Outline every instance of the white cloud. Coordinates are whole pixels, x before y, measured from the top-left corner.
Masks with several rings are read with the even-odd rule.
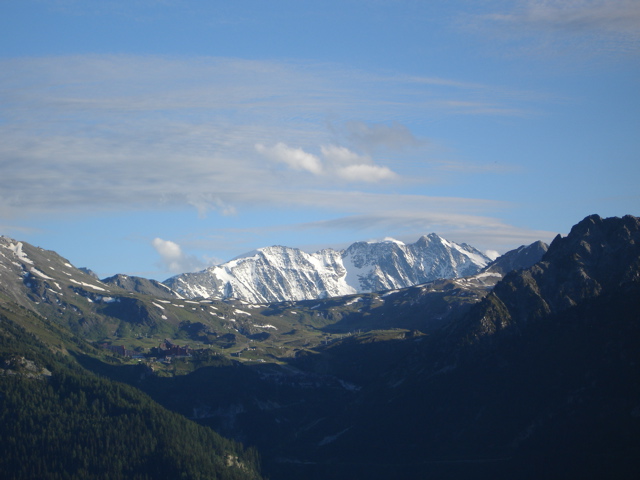
[[[327,161],[336,166],[345,166],[357,164],[371,164],[372,162],[371,157],[360,155],[345,147],[333,145],[329,145],[327,146],[322,146],[321,149],[322,154]]]
[[[398,175],[387,167],[374,165],[372,159],[368,156],[358,154],[345,147],[333,145],[326,145],[320,147],[324,162],[317,156],[298,148],[293,148],[281,142],[269,147],[256,143],[255,148],[257,152],[275,161],[286,164],[294,170],[304,170],[318,176],[322,175],[331,178],[341,179],[350,182],[358,182],[373,183],[385,180],[398,179]]]
[[[267,147],[261,144],[256,144],[255,147],[259,153],[273,160],[286,164],[294,170],[305,170],[315,175],[320,175],[323,171],[322,165],[320,161],[315,155],[308,153],[301,149],[292,147],[280,142],[271,147]]]
[[[321,151],[332,171],[334,176],[350,182],[358,182],[373,183],[385,180],[394,180],[400,177],[388,167],[384,166],[375,165],[371,157],[367,155],[361,155],[345,147],[333,145],[321,146]]]
[[[498,251],[494,250],[486,250],[484,253],[486,256],[492,260],[493,260],[497,259],[500,255],[500,253]]]
[[[337,171],[338,176],[345,180],[355,182],[377,182],[383,180],[392,180],[397,178],[397,175],[387,167],[383,167],[372,165],[361,164],[359,165],[350,165],[346,167],[340,168]]]
[[[172,241],[156,238],[152,241],[152,245],[160,256],[163,266],[168,271],[175,274],[194,271],[202,269],[204,264],[194,257],[186,255],[178,244]]]

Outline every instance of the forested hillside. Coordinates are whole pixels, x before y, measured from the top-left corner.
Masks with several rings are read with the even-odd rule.
[[[135,388],[96,376],[83,369],[69,355],[55,354],[34,335],[28,332],[14,321],[18,313],[0,309],[0,469],[3,479],[146,479],[171,478],[196,479],[259,479],[257,455],[252,451],[245,451],[240,444],[223,438],[210,429],[201,426],[163,408]],[[36,317],[20,319],[27,322],[38,322]]]

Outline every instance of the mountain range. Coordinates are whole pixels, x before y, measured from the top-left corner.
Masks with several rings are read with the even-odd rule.
[[[469,245],[450,242],[435,234],[422,236],[416,243],[407,244],[394,240],[379,242],[358,242],[341,251],[326,249],[310,254],[294,248],[279,246],[262,248],[223,264],[211,267],[201,272],[181,274],[166,280],[164,284],[187,298],[210,298],[221,299],[234,298],[256,304],[316,299],[403,288],[443,278],[454,278],[476,274],[492,260]]]
[[[359,290],[340,296],[321,294],[308,299],[252,303],[236,298],[191,298],[156,281],[123,275],[99,280],[55,253],[1,236],[0,241],[0,416],[3,438],[0,447],[0,467],[8,478],[106,478],[156,478],[163,473],[186,478],[260,478],[261,473],[272,479],[571,478],[637,479],[640,474],[640,218],[603,218],[592,214],[575,225],[566,237],[558,235],[548,247],[540,241],[514,250],[471,271],[399,288],[372,266],[382,258],[402,267],[405,278],[410,270],[397,258],[417,247],[395,243],[360,244],[340,259],[345,270],[358,261]],[[165,357],[156,352],[190,344],[190,357]],[[288,248],[250,256],[269,264]],[[294,255],[290,265],[303,262]]]

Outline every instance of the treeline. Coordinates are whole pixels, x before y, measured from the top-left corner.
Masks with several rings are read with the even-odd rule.
[[[0,470],[3,479],[140,479],[259,479],[259,460],[254,450],[246,450],[240,445],[161,407],[147,396],[132,387],[90,374],[60,355],[54,355],[33,336],[5,316],[0,314],[0,431]],[[17,354],[52,372],[51,376],[30,377],[8,367]]]

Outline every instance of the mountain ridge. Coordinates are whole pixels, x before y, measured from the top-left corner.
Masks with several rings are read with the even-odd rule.
[[[590,215],[574,226],[566,237],[557,235],[540,261],[525,271],[510,271],[477,308],[487,308],[481,316],[489,330],[499,330],[501,324],[511,324],[513,320],[525,322],[561,312],[577,305],[586,299],[599,297],[603,292],[623,291],[628,288],[636,288],[640,283],[640,218],[629,216],[604,219],[597,215]],[[499,324],[489,320],[494,314],[503,319]],[[513,291],[521,292],[517,298],[512,295]]]
[[[224,263],[199,272],[180,274],[165,280],[164,284],[187,298],[234,298],[258,304],[316,299],[408,287],[442,278],[455,278],[475,274],[491,262],[489,258],[473,247],[448,241],[435,234],[421,236],[413,245],[397,241],[369,242],[356,242],[343,250],[325,249],[310,254],[296,248],[281,246],[264,247]]]

